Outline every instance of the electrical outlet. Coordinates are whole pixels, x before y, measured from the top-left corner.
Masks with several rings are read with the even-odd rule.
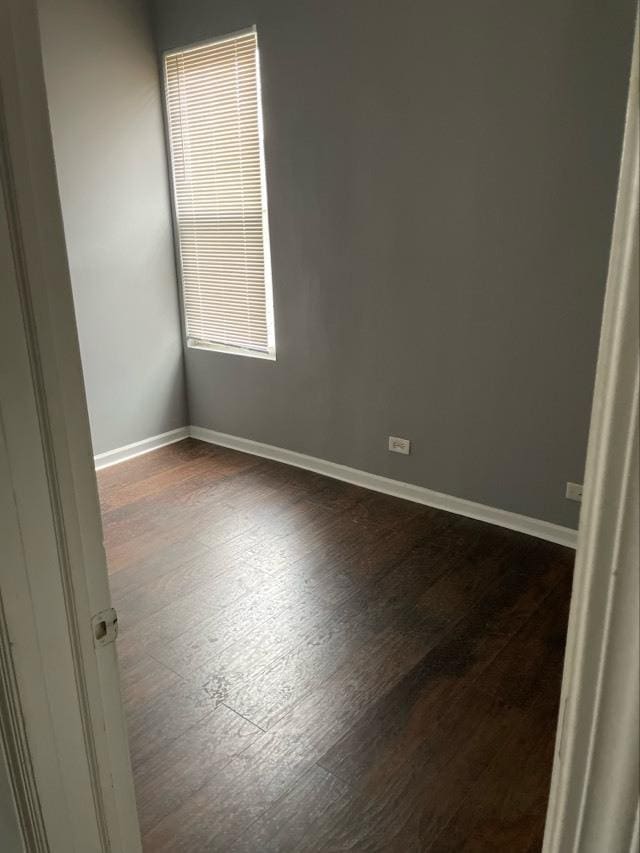
[[[389,451],[399,453],[406,455],[410,455],[410,449],[411,443],[409,439],[402,438],[391,436],[389,436],[388,443],[388,447]]]
[[[583,490],[583,486],[584,485],[570,482],[567,482],[566,487],[565,497],[570,500],[581,502]]]

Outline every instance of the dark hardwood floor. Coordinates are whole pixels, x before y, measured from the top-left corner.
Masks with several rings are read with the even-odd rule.
[[[252,853],[307,851],[405,851],[520,853],[540,850],[550,775],[574,553],[527,536],[368,491],[290,467],[189,439],[99,472],[99,486],[113,599],[119,613],[119,652],[141,826],[146,851]]]

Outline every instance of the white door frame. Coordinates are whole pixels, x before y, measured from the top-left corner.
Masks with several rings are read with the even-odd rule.
[[[594,395],[576,559],[554,767],[547,818],[544,853],[626,853],[638,850],[639,680],[639,579],[640,575],[638,453],[639,315],[638,218],[640,141],[638,107],[638,27],[636,23],[625,132]]]
[[[114,643],[95,643],[92,616],[111,607],[85,398],[47,107],[35,0],[0,0],[0,271],[2,283],[0,311],[0,483],[2,550],[0,569],[0,732],[25,850],[59,853],[106,851],[135,853],[141,849]]]
[[[110,603],[86,407],[50,135],[35,0],[0,0],[0,271],[3,281],[0,309],[0,517],[3,551],[0,566],[0,737],[13,788],[16,811],[26,851],[139,853],[140,842],[114,644],[94,644],[91,615],[110,607]],[[637,106],[638,66],[636,33],[633,76],[595,391],[556,754],[545,840],[545,853],[624,853],[637,847],[638,755],[638,484],[633,472],[638,460],[638,291],[638,121]]]

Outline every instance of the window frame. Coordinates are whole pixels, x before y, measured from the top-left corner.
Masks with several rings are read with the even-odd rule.
[[[221,36],[199,40],[183,45],[166,49],[160,52],[160,71],[167,166],[170,192],[172,230],[176,270],[179,287],[179,301],[183,339],[187,348],[272,361],[276,361],[276,342],[268,199],[262,93],[262,82],[259,39],[256,24]],[[265,306],[268,336],[268,344],[265,350],[201,340],[190,337],[187,329],[182,262],[178,224],[176,189],[174,177],[167,97],[166,58],[195,49],[221,43],[250,34],[256,35],[256,77],[261,189]]]

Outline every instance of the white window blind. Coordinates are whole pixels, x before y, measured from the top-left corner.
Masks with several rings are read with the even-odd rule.
[[[187,338],[190,344],[251,354],[275,355],[265,179],[262,146],[260,91],[256,33],[251,31],[165,55],[166,104],[173,178],[175,219],[180,262]]]

